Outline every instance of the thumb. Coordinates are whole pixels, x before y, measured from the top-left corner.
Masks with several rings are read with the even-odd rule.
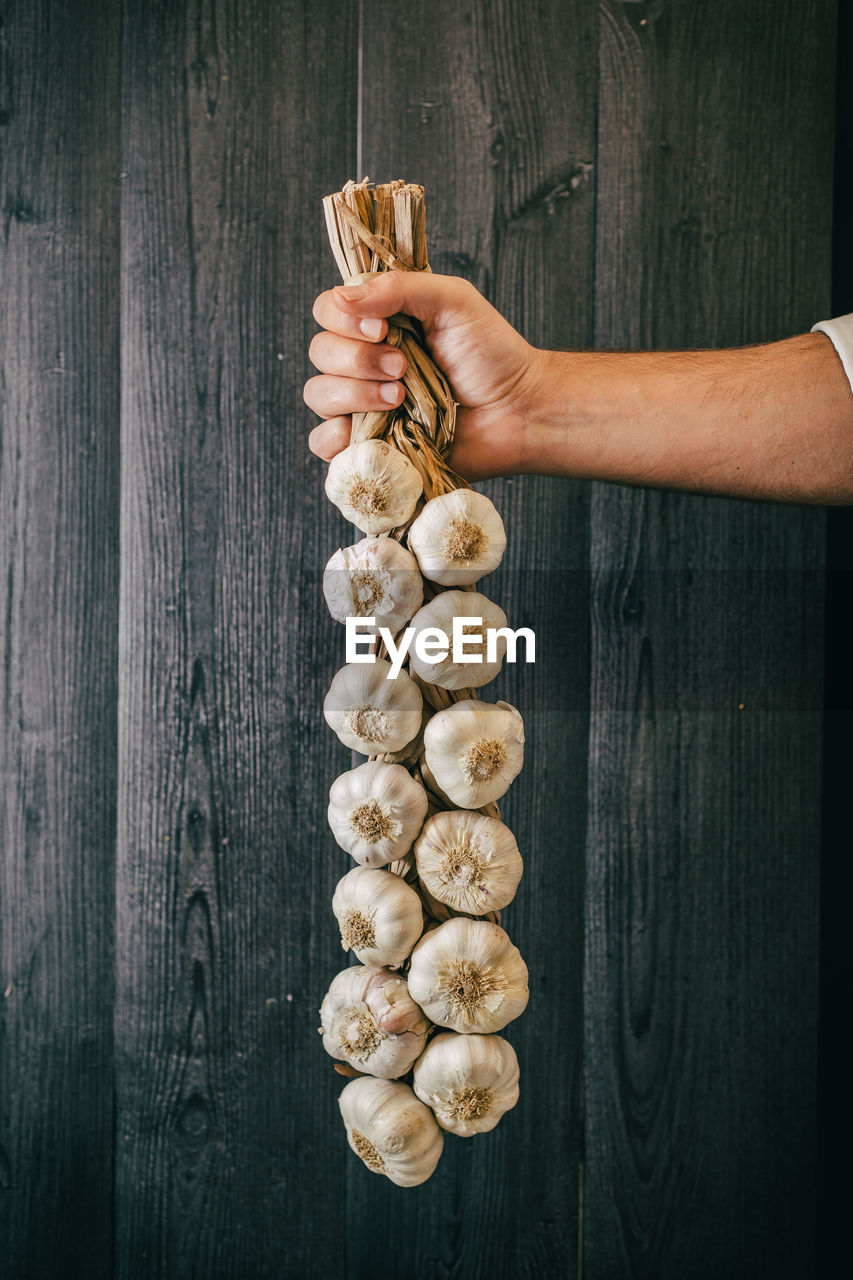
[[[386,318],[398,314],[409,315],[421,321],[427,330],[455,325],[481,317],[484,309],[490,309],[490,305],[472,284],[463,278],[420,271],[397,271],[391,270],[360,282],[334,288],[335,303],[344,312],[360,318]]]

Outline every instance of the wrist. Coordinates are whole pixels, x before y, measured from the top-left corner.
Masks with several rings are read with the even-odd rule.
[[[566,475],[584,473],[574,467],[582,465],[580,442],[592,419],[591,408],[585,404],[587,396],[583,371],[584,358],[593,353],[566,352],[543,349],[532,349],[526,395],[521,406],[519,429],[519,472],[524,473]]]
[[[515,435],[518,449],[517,470],[519,474],[549,474],[555,450],[554,436],[558,434],[565,440],[567,422],[566,405],[561,405],[569,381],[556,369],[557,357],[563,353],[531,347],[525,379],[523,395],[519,397]],[[559,407],[562,424],[555,430],[556,414]]]

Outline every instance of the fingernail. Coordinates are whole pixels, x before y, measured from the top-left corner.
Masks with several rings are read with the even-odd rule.
[[[372,340],[379,340],[382,330],[382,319],[368,318],[360,321],[359,326],[361,332],[368,338]]]
[[[385,383],[380,386],[380,397],[388,403],[393,405],[398,402],[400,394],[400,387],[398,383]]]
[[[398,352],[387,352],[380,358],[380,370],[394,378],[399,378],[403,372],[405,364],[405,358]]]
[[[366,285],[362,284],[342,286],[336,287],[336,292],[347,301],[357,301],[366,297],[368,293],[368,289]]]

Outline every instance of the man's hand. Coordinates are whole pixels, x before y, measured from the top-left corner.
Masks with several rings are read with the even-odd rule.
[[[388,317],[401,312],[421,320],[428,345],[461,406],[449,464],[468,480],[529,472],[776,501],[833,504],[853,504],[853,395],[841,362],[825,334],[811,333],[753,347],[681,352],[552,352],[533,349],[470,284],[460,278],[420,273],[387,272],[367,284],[322,293],[313,314],[324,330],[313,339],[309,355],[321,374],[305,384],[305,402],[326,420],[311,433],[310,448],[327,461],[349,443],[351,412],[386,408],[402,403],[403,354],[384,342]]]
[[[323,330],[313,338],[308,355],[320,374],[304,384],[305,403],[325,420],[308,437],[311,450],[328,461],[349,443],[352,412],[388,409],[402,403],[405,357],[382,340],[387,336],[387,318],[399,313],[413,316],[421,322],[430,352],[448,380],[459,406],[455,440],[448,461],[453,468],[471,481],[526,470],[526,428],[537,399],[547,354],[531,347],[470,283],[461,278],[414,272],[387,272],[364,284],[337,288],[318,295],[312,314]]]

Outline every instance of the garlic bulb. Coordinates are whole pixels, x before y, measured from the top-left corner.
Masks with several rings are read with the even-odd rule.
[[[427,793],[402,765],[371,761],[341,775],[331,785],[328,820],[336,840],[360,864],[371,867],[381,867],[402,857],[410,848],[425,818],[428,806]]]
[[[506,649],[506,639],[503,635],[496,638],[496,660],[488,663],[485,638],[485,630],[507,628],[507,618],[503,611],[485,596],[480,593],[449,589],[440,593],[417,612],[411,620],[411,627],[417,632],[429,628],[437,628],[450,638],[454,633],[454,618],[481,618],[481,623],[476,627],[467,627],[464,632],[464,647],[466,654],[478,655],[480,662],[454,662],[451,649],[446,658],[426,663],[416,652],[416,635],[409,650],[411,667],[423,681],[447,689],[477,688],[489,682],[499,673]]]
[[[440,788],[459,808],[474,809],[482,807],[503,795],[523,766],[524,733],[521,715],[515,708],[504,702],[490,704],[465,699],[434,715],[425,726],[424,741],[426,762]]]
[[[455,911],[477,915],[505,907],[514,897],[523,869],[523,863],[513,834],[501,820],[466,810],[453,810],[437,813],[427,819],[414,847],[418,877],[431,895]]]
[[[411,997],[405,979],[384,969],[359,966],[343,970],[334,978],[320,1009],[324,1049],[334,1058],[346,1061],[359,1070],[385,1079],[398,1077],[406,1073],[423,1050],[429,1026],[427,1019]]]
[[[518,950],[501,927],[488,921],[454,917],[423,936],[413,950],[408,977],[409,990],[412,997],[434,1023],[460,1032],[487,1033],[498,1031],[523,1012],[528,1000],[528,970]]]
[[[504,1113],[516,1105],[519,1094],[519,1070],[516,1055],[511,1045],[499,1035],[470,1035],[442,1032],[431,1040],[414,1067],[413,1088],[417,1096],[432,1109],[440,1127],[465,1138],[493,1129]]]
[[[423,912],[418,893],[401,878],[389,871],[357,867],[347,873],[337,884],[332,901],[332,909],[340,928],[341,940],[344,950],[352,949],[361,963],[378,967],[398,968],[405,961],[423,930]]]
[[[371,1171],[383,1174],[400,1187],[419,1186],[431,1176],[443,1151],[444,1135],[428,1107],[417,1098],[409,1086],[401,1083],[364,1077],[349,1082],[340,1095],[339,1106],[346,1128],[349,1145]]]
[[[395,679],[388,678],[392,665],[386,660],[377,660],[373,663],[349,663],[336,673],[323,704],[323,710],[326,721],[345,745],[366,755],[399,751],[416,737],[421,725],[423,701],[419,688],[405,671],[400,670]]]
[[[326,494],[346,518],[367,534],[383,533],[408,521],[424,488],[420,473],[400,450],[380,439],[368,439],[348,446],[331,460],[325,484]]]
[[[467,489],[458,489],[428,501],[409,529],[408,541],[426,578],[446,586],[462,586],[471,584],[495,569],[501,561],[506,545],[506,536],[503,522],[492,502],[483,494]]]
[[[344,623],[348,617],[375,617],[376,628],[385,626],[395,635],[420,607],[423,600],[423,582],[414,556],[391,537],[364,538],[352,546],[340,549],[331,557],[324,572],[323,589],[328,608],[335,619]]]

